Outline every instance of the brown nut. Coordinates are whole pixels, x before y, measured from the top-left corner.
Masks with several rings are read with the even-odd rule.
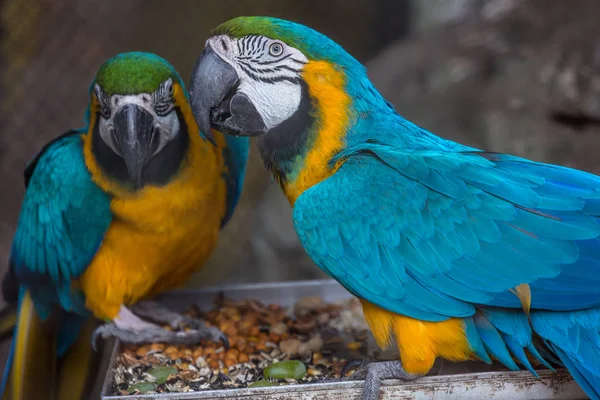
[[[142,357],[146,356],[146,355],[150,349],[149,346],[143,345],[145,346],[141,346],[138,348],[137,349],[135,353],[137,356]]]
[[[213,359],[208,362],[209,367],[214,370],[217,369],[221,368],[220,367],[219,361]]]
[[[282,322],[276,322],[271,326],[269,330],[270,334],[277,335],[275,336],[280,336],[288,331],[288,328],[286,324]]]
[[[301,315],[311,311],[319,310],[325,306],[324,300],[319,296],[311,296],[302,298],[296,303],[294,307],[296,314]]]
[[[361,348],[362,347],[362,343],[360,342],[354,341],[347,344],[347,349],[353,351],[355,351]]]
[[[204,355],[207,356],[215,353],[215,349],[214,345],[210,345],[205,347],[204,348]]]
[[[323,359],[323,357],[322,353],[318,352],[315,352],[313,355],[313,363],[317,364],[318,363]]]
[[[283,340],[279,343],[279,347],[282,352],[291,356],[295,356],[298,352],[301,342],[297,339],[285,339],[287,340]]]
[[[248,329],[248,335],[251,336],[259,336],[260,330],[258,326],[254,325]]]
[[[180,349],[180,353],[182,357],[186,357],[191,358],[193,354],[193,353],[192,349],[189,348],[185,348],[181,350]]]
[[[255,348],[257,352],[264,351],[266,351],[267,348],[264,342],[258,342],[257,344],[256,342]]]
[[[204,349],[201,347],[196,347],[193,352],[192,355],[193,358],[196,359],[204,355]]]
[[[235,357],[235,358],[239,355],[239,351],[238,350],[234,348],[230,348],[230,349],[226,351],[226,358],[228,358]]]
[[[268,337],[269,341],[276,343],[276,344],[279,343],[280,339],[280,336],[270,333]]]
[[[160,352],[164,351],[165,347],[165,345],[161,343],[155,343],[150,345],[150,350],[152,351],[156,351]]]
[[[238,357],[238,361],[241,363],[245,363],[249,362],[249,358],[247,354],[245,353],[241,353]]]
[[[317,321],[319,325],[324,326],[330,321],[330,317],[329,314],[325,313],[319,313],[317,317]]]
[[[308,356],[311,354],[311,350],[309,345],[306,343],[301,343],[299,347],[298,348],[298,354],[302,356]]]
[[[324,344],[323,340],[320,335],[316,335],[310,339],[307,343],[307,344],[309,348],[312,352],[319,352],[323,349]]]
[[[236,359],[234,359],[226,358],[224,362],[225,366],[228,368],[238,363]]]

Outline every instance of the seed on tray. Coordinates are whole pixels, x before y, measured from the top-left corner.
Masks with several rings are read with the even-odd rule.
[[[292,379],[296,380],[300,379],[304,377],[306,373],[306,369],[305,365],[301,362],[297,360],[287,360],[269,365],[263,372],[264,378],[285,379]]]
[[[288,328],[286,324],[282,322],[277,322],[271,326],[270,329],[270,333],[275,335],[280,336],[287,332]]]
[[[354,341],[347,344],[347,348],[352,351],[355,351],[361,348],[359,347],[362,347],[362,343],[360,342]]]
[[[300,340],[296,339],[285,339],[287,340],[282,340],[279,344],[279,346],[282,352],[287,354],[291,356],[294,356],[298,354],[298,349],[301,344]]]
[[[274,386],[291,383],[309,384],[313,382],[323,382],[340,376],[340,372],[348,357],[354,358],[366,352],[367,333],[360,309],[360,303],[349,301],[332,304],[326,303],[319,296],[302,299],[289,308],[274,304],[265,305],[255,300],[235,301],[218,295],[213,309],[201,313],[194,306],[185,314],[205,319],[207,325],[219,327],[227,336],[231,347],[227,349],[212,342],[204,342],[192,346],[157,343],[146,345],[124,345],[121,353],[117,358],[113,373],[113,390],[115,394],[164,393]]]

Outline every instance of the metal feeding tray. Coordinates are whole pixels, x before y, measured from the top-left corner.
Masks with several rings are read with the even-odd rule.
[[[383,381],[381,399],[445,399],[452,398],[480,400],[485,399],[586,399],[587,397],[564,369],[554,373],[548,370],[538,370],[539,379],[527,372],[512,372],[489,366],[485,364],[472,362],[456,364],[446,363],[439,368],[437,375],[424,377],[412,382],[404,382],[396,380]],[[101,396],[102,400],[172,400],[241,399],[276,400],[361,399],[363,381],[355,381],[324,383],[310,383],[268,387],[202,391],[181,393],[147,394],[122,396],[113,394],[113,368],[122,345],[117,342],[113,349]],[[306,281],[222,286],[198,291],[176,291],[163,296],[158,300],[175,310],[184,311],[194,304],[201,310],[211,309],[215,296],[222,294],[227,298],[234,300],[256,299],[266,304],[272,303],[287,307],[293,306],[299,299],[310,296],[321,296],[326,303],[347,299],[352,296],[336,282],[331,280]]]

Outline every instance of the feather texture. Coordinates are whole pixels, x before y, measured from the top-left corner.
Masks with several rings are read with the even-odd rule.
[[[249,139],[244,137],[225,136],[226,145],[222,148],[225,167],[224,178],[227,185],[227,199],[226,197],[227,210],[221,226],[224,226],[230,220],[237,205],[242,190],[249,151]]]
[[[49,315],[53,306],[58,303],[63,309],[86,315],[82,293],[72,289],[72,281],[83,274],[96,252],[111,222],[110,199],[93,181],[85,166],[80,135],[74,133],[60,138],[45,148],[43,153],[38,157],[30,176],[11,252],[11,265],[20,284],[29,289],[38,311],[43,320]]]
[[[578,171],[567,181],[565,171],[559,167],[532,162],[509,156],[477,152],[406,152],[378,143],[368,143],[343,150],[333,162],[345,160],[344,165],[333,176],[304,192],[294,206],[294,223],[303,244],[315,261],[357,295],[394,312],[422,320],[439,321],[452,317],[468,317],[475,313],[474,304],[521,308],[521,300],[510,290],[522,284],[529,284],[531,293],[531,309],[573,310],[600,305],[600,287],[595,283],[600,276],[600,260],[597,249],[600,245],[600,214],[586,212],[600,196],[600,178]],[[399,279],[382,278],[390,271]]]

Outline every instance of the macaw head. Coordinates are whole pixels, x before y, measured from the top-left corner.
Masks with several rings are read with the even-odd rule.
[[[194,115],[201,130],[207,133],[211,128],[227,134],[262,137],[261,141],[268,144],[266,151],[293,152],[311,142],[310,132],[317,126],[329,123],[348,126],[347,122],[362,111],[355,100],[361,98],[363,92],[378,94],[368,80],[365,68],[339,45],[321,33],[297,23],[270,17],[239,17],[228,21],[217,27],[208,39],[204,50],[194,66],[190,82],[190,99]],[[330,121],[324,121],[326,113]]]
[[[100,68],[91,87],[91,100],[89,112],[92,152],[98,164],[110,177],[135,190],[142,188],[147,184],[160,185],[167,183],[170,177],[176,173],[186,153],[189,138],[188,133],[190,128],[182,110],[189,109],[188,99],[182,80],[170,63],[157,55],[140,52],[132,52],[118,55],[104,63]]]

